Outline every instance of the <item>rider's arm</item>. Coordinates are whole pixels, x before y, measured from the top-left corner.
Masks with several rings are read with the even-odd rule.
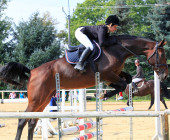
[[[98,33],[98,41],[100,42],[98,42],[101,47],[106,46],[108,46],[112,44],[114,44],[118,41],[116,39],[112,37],[113,38],[109,37],[106,38],[106,34],[109,34],[106,32],[108,32],[107,28],[100,28],[99,32]]]

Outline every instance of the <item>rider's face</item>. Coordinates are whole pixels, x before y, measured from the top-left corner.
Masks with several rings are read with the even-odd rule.
[[[109,28],[109,32],[113,32],[112,33],[116,31],[118,26],[119,25],[113,25],[115,26],[110,26]]]
[[[135,63],[136,66],[139,66],[139,63]]]

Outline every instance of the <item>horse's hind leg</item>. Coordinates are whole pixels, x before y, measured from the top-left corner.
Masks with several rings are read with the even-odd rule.
[[[23,129],[26,124],[29,120],[30,119],[19,119],[17,132],[15,140],[20,140]],[[29,103],[26,110],[24,111],[27,112],[32,112],[33,110],[32,104]],[[36,107],[33,109],[38,109]]]
[[[33,140],[33,137],[34,129],[37,123],[38,119],[30,119],[28,122],[28,140]],[[42,112],[49,102],[45,102],[43,105],[42,104],[40,108],[37,108],[39,109],[35,111],[39,112]]]
[[[38,119],[19,119],[18,127],[16,136],[15,140],[20,140],[23,129],[27,122],[28,122],[28,140],[32,140],[33,138],[33,132],[36,125]],[[32,104],[28,104],[28,106],[25,112],[33,112],[37,111],[37,107],[39,107],[38,105],[36,106]],[[43,111],[43,108],[41,108],[41,111]],[[44,108],[46,107],[44,106],[43,106]],[[40,111],[39,109],[38,111]]]
[[[28,140],[32,140],[33,138],[34,129],[37,123],[38,119],[30,119],[28,122]]]
[[[23,129],[26,124],[28,120],[29,119],[19,119],[17,133],[15,139],[16,140],[20,140]]]
[[[160,96],[160,100],[164,105],[167,110],[168,108],[166,104],[165,101],[162,96]]]

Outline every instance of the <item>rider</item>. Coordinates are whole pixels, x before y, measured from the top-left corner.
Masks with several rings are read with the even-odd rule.
[[[133,75],[132,85],[134,89],[134,92],[137,92],[138,91],[136,83],[141,81],[142,79],[143,81],[144,76],[142,67],[140,66],[140,62],[137,58],[135,61],[135,64],[137,68],[136,71],[137,73],[134,77]]]
[[[86,48],[83,52],[81,56],[80,57],[79,61],[74,68],[78,70],[83,71],[84,69],[84,62],[85,60],[93,50],[93,45],[91,41],[94,40],[102,47],[105,46],[112,44],[116,44],[117,43],[116,39],[109,40],[108,37],[110,32],[115,32],[117,30],[117,26],[119,26],[119,18],[115,15],[111,15],[106,19],[105,24],[106,25],[89,26],[82,26],[78,28],[75,32],[75,36],[79,42],[85,46]]]

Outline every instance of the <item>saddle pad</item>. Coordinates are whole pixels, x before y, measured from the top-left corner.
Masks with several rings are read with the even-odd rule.
[[[70,52],[71,51],[65,50],[65,56],[68,63],[73,64],[77,64],[75,63],[79,62],[79,59],[81,55],[84,50],[85,49],[78,49],[78,50]],[[87,62],[91,57],[93,61],[95,61],[100,57],[101,53],[101,49],[99,45],[94,41],[93,42],[94,48],[92,53],[91,53],[87,59]]]

